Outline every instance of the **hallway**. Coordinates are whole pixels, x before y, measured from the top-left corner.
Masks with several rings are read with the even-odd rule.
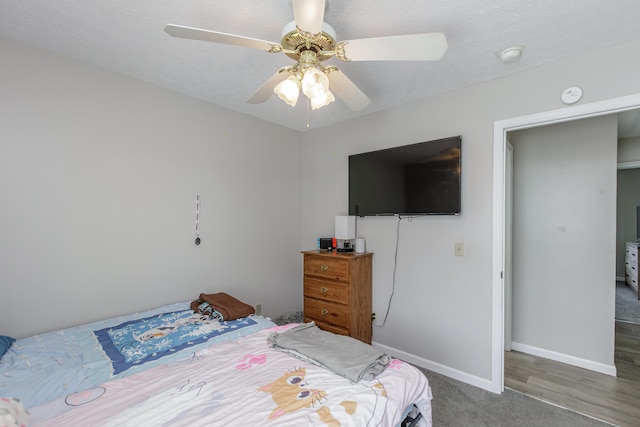
[[[505,387],[562,407],[623,427],[640,426],[640,323],[616,320],[615,325],[615,362],[618,378],[607,375],[519,352],[505,352]],[[640,317],[640,302],[636,298],[637,312]],[[622,315],[617,304],[617,317]],[[622,288],[617,291],[634,291]],[[632,310],[625,314],[635,315]]]

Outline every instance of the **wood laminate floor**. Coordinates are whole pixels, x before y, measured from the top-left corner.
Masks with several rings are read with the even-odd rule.
[[[553,404],[570,409],[612,424],[623,427],[640,426],[640,324],[621,322],[616,321],[616,337],[615,360],[618,376],[614,377],[584,369],[515,351],[505,352],[505,386],[512,389]]]

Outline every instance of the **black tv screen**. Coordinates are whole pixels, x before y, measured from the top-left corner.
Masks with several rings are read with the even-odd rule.
[[[640,242],[640,206],[637,206],[636,209],[636,236],[637,242]]]
[[[457,215],[461,213],[461,136],[419,143],[353,155],[349,155],[349,215],[361,216],[390,215]]]

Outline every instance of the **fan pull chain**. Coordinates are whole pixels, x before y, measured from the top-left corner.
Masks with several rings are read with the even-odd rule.
[[[306,107],[306,128],[309,129],[310,127],[309,121],[310,115],[310,100],[311,99],[307,98]]]

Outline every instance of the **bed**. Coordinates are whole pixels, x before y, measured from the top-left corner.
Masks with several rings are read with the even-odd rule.
[[[302,329],[318,329],[312,324],[277,325],[267,318],[254,315],[226,321],[216,320],[193,311],[186,301],[143,312],[16,340],[0,359],[0,397],[20,399],[14,405],[17,411],[27,409],[30,426],[88,425],[104,426],[181,425],[368,426],[431,426],[431,392],[427,378],[411,364],[391,358],[379,372],[356,381],[347,374],[319,362],[311,355],[285,350],[274,342]]]

